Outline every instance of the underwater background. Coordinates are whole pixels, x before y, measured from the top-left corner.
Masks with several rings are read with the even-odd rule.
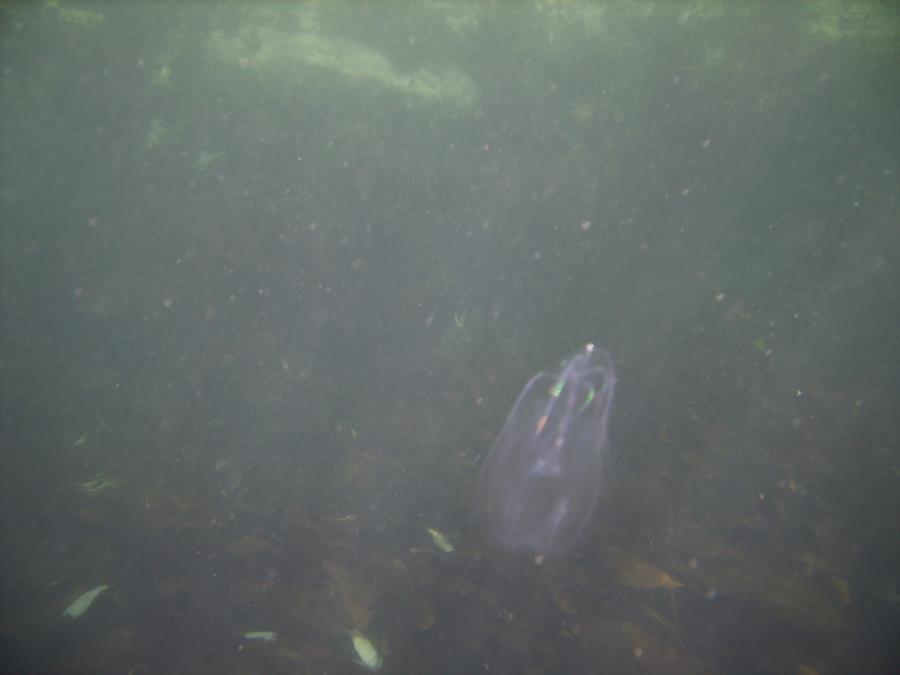
[[[12,673],[561,673],[886,673],[897,663],[900,610],[900,14],[895,3],[846,1],[512,2],[88,3],[53,1],[0,3],[0,432],[0,671]],[[530,446],[549,424],[607,443],[560,443],[583,468],[558,483],[558,505],[577,499],[590,514],[570,551],[509,551],[483,532],[479,474],[491,447],[500,448],[484,490],[524,505],[531,464],[510,465],[520,452],[552,453],[555,445]],[[590,342],[607,351],[615,369],[615,400],[606,411],[589,407],[601,384],[544,386],[521,412],[516,399],[538,372],[567,373],[565,360]],[[577,389],[580,397],[552,414],[534,411]]]

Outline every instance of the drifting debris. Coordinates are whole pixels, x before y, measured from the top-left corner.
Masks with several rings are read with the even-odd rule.
[[[77,487],[80,492],[89,496],[95,496],[107,490],[119,487],[119,481],[115,479],[110,479],[98,474],[93,479],[78,484]]]
[[[110,587],[104,584],[96,587],[91,590],[84,593],[80,596],[63,611],[63,616],[73,619],[77,619],[88,610],[98,596]]]
[[[426,528],[433,541],[438,548],[447,553],[452,553],[455,551],[455,547],[451,542],[448,537],[439,531],[432,528]]]
[[[368,638],[355,628],[350,633],[350,635],[357,657],[354,661],[367,669],[374,672],[379,670],[383,663],[382,657]]]

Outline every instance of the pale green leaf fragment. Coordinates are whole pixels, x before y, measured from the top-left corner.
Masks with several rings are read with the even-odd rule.
[[[368,638],[358,630],[355,629],[351,631],[350,635],[356,655],[355,662],[367,669],[374,672],[379,670],[383,663],[382,657]]]
[[[78,618],[87,611],[99,595],[110,587],[104,584],[96,587],[91,590],[84,593],[80,596],[70,605],[63,611],[63,616],[74,620]]]
[[[243,637],[247,639],[265,641],[269,642],[274,641],[277,637],[277,633],[272,631],[253,631],[245,633]]]
[[[455,551],[455,547],[446,535],[439,531],[432,528],[426,528],[434,543],[438,548],[447,553],[452,553]]]
[[[111,479],[98,474],[91,480],[78,484],[78,490],[84,494],[91,496],[95,496],[107,490],[119,487],[119,481],[115,479]]]

